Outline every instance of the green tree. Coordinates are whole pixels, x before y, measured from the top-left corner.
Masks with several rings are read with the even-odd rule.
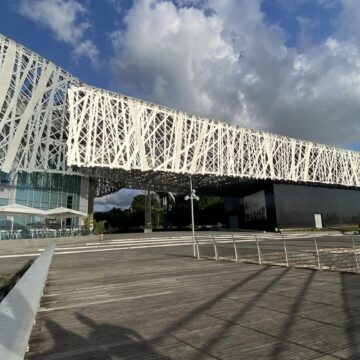
[[[224,202],[224,200],[222,197],[216,196],[210,196],[202,195],[204,196],[200,196],[200,200],[198,202],[198,208],[202,210],[203,210],[214,205],[221,204],[225,203]]]
[[[95,230],[96,234],[104,234],[105,232],[105,227],[106,221],[104,220],[100,221],[99,221],[95,223]]]
[[[141,212],[145,212],[145,195],[141,194],[136,196],[135,196],[132,201],[131,206],[132,211],[137,212],[135,211]]]
[[[144,225],[145,211],[145,203],[146,195],[141,194],[134,197],[131,205],[132,215],[134,223],[139,224],[136,226],[140,226]],[[155,192],[151,192],[151,209],[152,225],[155,227],[159,227],[163,221],[163,217],[161,204],[159,200],[159,196]],[[140,225],[139,222],[140,219],[142,215],[142,221]]]
[[[84,230],[88,233],[89,233],[93,230],[94,226],[94,217],[93,213],[89,213],[84,220]]]

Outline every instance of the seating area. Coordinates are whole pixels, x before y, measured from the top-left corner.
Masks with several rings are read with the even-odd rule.
[[[0,240],[6,240],[26,238],[36,238],[63,237],[88,235],[88,231],[82,226],[78,226],[79,221],[72,222],[67,223],[67,219],[78,219],[86,217],[86,213],[81,212],[74,209],[66,208],[62,207],[46,210],[37,209],[14,203],[12,204],[0,207],[0,215],[5,216],[4,224],[0,224]],[[19,216],[23,217],[24,222],[16,222],[14,217]]]
[[[20,239],[22,236],[22,230],[0,230],[0,240],[18,239]]]
[[[72,228],[54,229],[50,228],[50,229],[45,228],[47,229],[28,229],[28,230],[30,234],[29,238],[40,238],[59,237],[80,236],[85,235],[85,230],[81,228]]]

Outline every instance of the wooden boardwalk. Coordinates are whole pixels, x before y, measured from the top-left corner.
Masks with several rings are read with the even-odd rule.
[[[279,267],[205,260],[196,260],[186,255],[191,253],[191,247],[99,252],[79,254],[55,255],[42,302],[32,334],[27,359],[187,359],[349,359],[360,359],[360,275]]]

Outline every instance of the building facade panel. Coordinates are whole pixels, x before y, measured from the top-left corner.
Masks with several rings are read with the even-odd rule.
[[[276,209],[278,227],[283,228],[304,227],[315,228],[315,214],[322,214],[322,220],[324,228],[335,228],[338,226],[350,225],[357,226],[360,222],[360,191],[354,189],[332,188],[328,188],[317,186],[310,186],[287,184],[274,184],[274,194]]]
[[[350,226],[355,228],[360,222],[360,191],[356,189],[341,188],[335,187],[313,186],[297,184],[276,183],[265,181],[255,183],[244,190],[240,184],[237,188],[232,188],[232,196],[227,196],[225,200],[225,207],[229,220],[229,224],[237,224],[237,228],[248,229],[269,230],[293,228],[315,228],[315,214],[321,214],[323,228],[336,229]]]

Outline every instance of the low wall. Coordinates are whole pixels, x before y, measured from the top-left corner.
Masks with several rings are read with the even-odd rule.
[[[20,360],[24,358],[30,335],[37,311],[39,307],[43,289],[48,273],[55,247],[54,242],[38,257],[0,304],[0,359],[13,360]]]

